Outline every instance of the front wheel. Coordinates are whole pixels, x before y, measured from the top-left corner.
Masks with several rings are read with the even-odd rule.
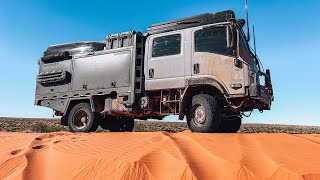
[[[221,121],[220,108],[216,97],[204,94],[199,94],[201,95],[195,95],[192,99],[192,103],[188,110],[187,115],[187,122],[191,131],[195,132],[208,133],[212,133],[219,132]]]
[[[98,121],[99,120],[98,115],[96,115],[93,111],[92,113],[91,107],[89,103],[79,103],[73,107],[69,114],[68,121],[68,125],[71,132],[95,132],[99,124]]]

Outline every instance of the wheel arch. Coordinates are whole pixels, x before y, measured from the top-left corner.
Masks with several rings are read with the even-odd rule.
[[[225,100],[226,102],[229,95],[229,93],[224,86],[217,81],[213,79],[209,78],[202,78],[198,79],[190,80],[189,79],[188,84],[183,93],[181,99],[180,104],[180,108],[179,119],[182,121],[186,113],[186,110],[191,102],[192,97],[198,94],[218,95],[219,97],[220,98]]]
[[[71,110],[76,104],[83,103],[89,103],[91,107],[92,112],[96,112],[98,113],[103,111],[104,110],[105,100],[108,97],[116,97],[117,95],[118,94],[114,91],[107,95],[100,95],[88,97],[77,98],[69,99],[68,101],[66,110],[63,113],[63,115],[61,119],[61,125],[67,125],[67,118]]]

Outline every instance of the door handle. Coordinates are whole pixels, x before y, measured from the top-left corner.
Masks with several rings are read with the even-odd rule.
[[[154,78],[154,69],[149,69],[149,78]]]
[[[198,64],[194,64],[193,70],[194,68],[194,74],[199,74],[200,72],[200,65]]]

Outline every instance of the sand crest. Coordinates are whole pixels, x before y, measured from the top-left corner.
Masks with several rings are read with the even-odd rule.
[[[74,134],[65,132],[61,133],[38,134],[34,133],[0,133],[0,179],[320,179],[320,135],[259,134],[200,134],[187,132],[179,133],[158,132],[142,133],[108,133]]]

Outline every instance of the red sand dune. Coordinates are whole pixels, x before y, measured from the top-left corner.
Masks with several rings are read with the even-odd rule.
[[[320,135],[259,134],[200,134],[187,132],[180,133],[169,133],[165,132],[147,133],[106,133],[74,134],[65,132],[61,133],[37,134],[13,133],[0,133],[0,179],[111,179],[231,179],[320,179]]]

